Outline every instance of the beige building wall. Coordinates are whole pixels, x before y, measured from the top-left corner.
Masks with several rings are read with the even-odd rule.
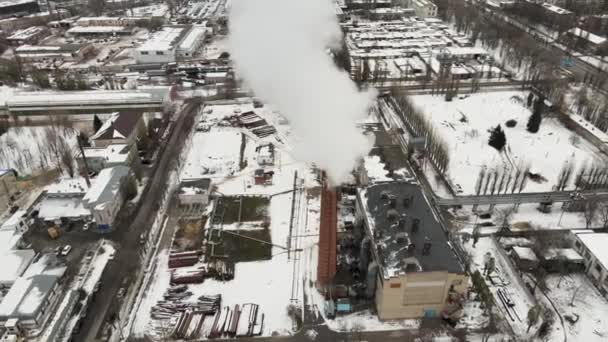
[[[444,271],[442,272],[419,272],[411,273],[398,277],[382,280],[378,279],[376,291],[376,304],[378,315],[381,320],[408,318],[433,317],[438,317],[446,305],[450,288],[452,285],[454,291],[460,293],[465,293],[467,288],[468,278],[465,274],[455,274]]]

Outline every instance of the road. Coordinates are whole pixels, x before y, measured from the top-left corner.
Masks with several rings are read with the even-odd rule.
[[[95,301],[91,303],[85,320],[79,333],[73,338],[77,341],[96,341],[100,330],[118,308],[120,303],[115,298],[123,280],[132,277],[140,266],[140,247],[139,239],[141,234],[149,230],[160,206],[159,202],[166,190],[168,176],[178,157],[187,135],[182,132],[190,128],[200,105],[200,100],[193,100],[185,105],[177,117],[168,141],[161,145],[163,149],[160,154],[155,168],[141,198],[139,207],[128,216],[120,219],[113,233],[109,234],[108,238],[117,243],[118,249],[115,259],[104,271],[101,280],[101,286]]]

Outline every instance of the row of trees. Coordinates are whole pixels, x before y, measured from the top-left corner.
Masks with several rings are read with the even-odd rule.
[[[503,169],[495,168],[487,171],[486,167],[482,167],[479,173],[475,187],[475,195],[488,195],[514,193],[516,192],[521,193],[527,183],[529,171],[529,166],[523,166],[513,169]]]
[[[415,106],[407,95],[394,93],[393,97],[396,108],[401,117],[413,134],[417,137],[424,137],[427,155],[429,159],[435,167],[439,173],[444,174],[448,169],[450,159],[448,145],[435,130],[431,122],[425,117],[424,113]]]

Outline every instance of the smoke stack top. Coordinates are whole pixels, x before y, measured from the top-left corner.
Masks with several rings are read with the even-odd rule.
[[[356,128],[356,120],[365,117],[375,95],[372,91],[360,92],[345,71],[337,69],[327,49],[340,46],[342,34],[330,0],[233,0],[230,16],[230,50],[238,72],[259,97],[276,106],[289,120],[294,132],[293,150],[296,158],[315,164],[328,172],[331,182],[335,184],[346,179],[358,159],[369,152],[372,143]]]

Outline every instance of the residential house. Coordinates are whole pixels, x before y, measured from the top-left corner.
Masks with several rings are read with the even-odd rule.
[[[374,298],[378,316],[381,320],[429,317],[439,317],[440,313],[461,301],[467,290],[468,280],[461,261],[451,246],[441,224],[435,219],[429,204],[418,185],[397,181],[377,184],[359,190],[357,194],[357,218],[363,222],[366,234],[361,247],[361,270],[367,282],[367,295]]]
[[[120,144],[133,145],[137,143],[137,139],[143,134],[145,134],[145,126],[141,112],[121,112],[113,114],[110,118],[106,120],[102,126],[90,139],[92,146],[98,148],[103,148],[113,144]]]
[[[115,219],[124,201],[123,194],[121,191],[122,184],[126,181],[130,173],[130,167],[120,165],[110,168],[103,169],[93,181],[91,188],[87,192],[83,199],[84,207],[88,208],[91,212],[99,230],[106,231],[112,228]]]

